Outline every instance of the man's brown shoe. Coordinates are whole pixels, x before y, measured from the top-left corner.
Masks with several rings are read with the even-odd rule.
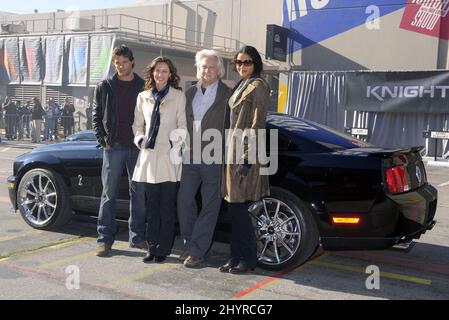
[[[177,258],[180,262],[184,262],[189,256],[189,252],[187,251],[183,251],[185,252],[182,252],[180,256]]]
[[[130,248],[135,248],[145,250],[147,251],[148,249],[148,245],[147,241],[143,241],[141,242],[136,244],[132,243],[129,244]]]
[[[100,257],[105,257],[109,255],[111,251],[111,246],[104,244],[99,244],[96,249],[96,255]]]
[[[186,260],[184,262],[184,266],[188,268],[197,268],[202,266],[202,262],[205,260],[203,258],[192,256],[188,256]]]

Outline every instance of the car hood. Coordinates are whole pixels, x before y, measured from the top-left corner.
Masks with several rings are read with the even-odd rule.
[[[41,146],[36,148],[31,151],[31,153],[46,152],[69,151],[75,151],[80,150],[78,151],[89,149],[95,149],[98,143],[93,141],[71,141],[67,142],[64,142],[47,145]]]

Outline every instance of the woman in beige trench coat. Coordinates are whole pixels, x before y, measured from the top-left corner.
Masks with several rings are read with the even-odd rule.
[[[266,150],[257,150],[257,139],[262,138],[259,134],[258,130],[266,128],[266,118],[269,100],[269,86],[261,76],[263,69],[261,57],[255,48],[250,46],[245,46],[235,56],[234,60],[237,71],[242,79],[234,89],[233,94],[229,100],[230,114],[230,127],[228,135],[228,146],[226,163],[224,167],[224,179],[222,179],[222,188],[224,199],[229,203],[228,210],[232,217],[231,248],[231,258],[218,269],[222,272],[244,273],[255,268],[257,263],[257,252],[255,235],[248,209],[251,202],[260,200],[264,196],[269,195],[269,183],[268,176],[260,174],[260,166],[258,153]]]
[[[147,239],[149,246],[148,253],[144,258],[144,262],[154,261],[159,263],[163,262],[170,253],[174,234],[176,210],[175,206],[177,189],[177,184],[181,176],[181,166],[180,149],[186,134],[185,97],[179,86],[179,77],[173,64],[168,58],[158,57],[151,62],[145,77],[145,90],[138,95],[135,111],[134,122],[132,126],[135,138],[134,142],[140,150],[133,176],[134,181],[145,183],[145,187],[147,198],[146,206],[147,214]]]

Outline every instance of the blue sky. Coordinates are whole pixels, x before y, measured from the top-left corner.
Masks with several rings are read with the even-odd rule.
[[[136,0],[47,0],[43,1],[15,0],[11,1],[1,0],[0,11],[16,13],[33,13],[35,8],[40,12],[50,12],[59,9],[72,9],[75,7],[81,10],[89,9],[108,8],[128,5],[137,2]]]

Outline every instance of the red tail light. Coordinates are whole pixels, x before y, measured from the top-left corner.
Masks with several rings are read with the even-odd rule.
[[[398,167],[394,167],[387,169],[386,174],[386,176],[387,186],[390,193],[401,193],[409,190],[410,188],[410,183],[408,175],[405,167],[399,166]]]

